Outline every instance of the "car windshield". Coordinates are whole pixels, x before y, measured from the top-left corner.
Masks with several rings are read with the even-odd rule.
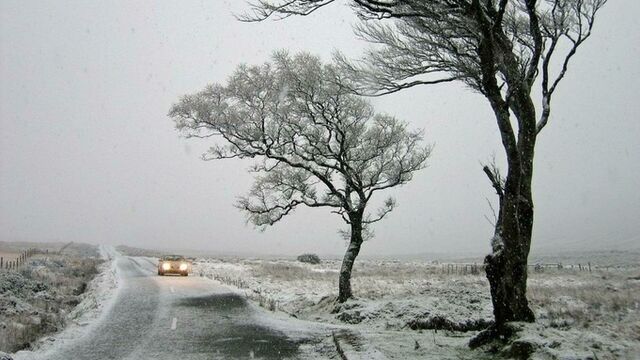
[[[184,260],[186,259],[182,256],[176,255],[165,255],[167,256],[163,256],[162,259],[164,261],[179,261]]]

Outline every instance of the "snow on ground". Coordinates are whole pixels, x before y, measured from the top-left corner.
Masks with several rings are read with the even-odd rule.
[[[38,355],[46,358],[46,354],[54,352],[60,347],[80,337],[84,334],[90,332],[91,328],[100,322],[100,317],[105,315],[116,297],[116,293],[118,282],[118,277],[114,259],[118,255],[112,247],[106,246],[100,246],[99,250],[101,259],[106,260],[99,265],[99,272],[88,285],[86,290],[81,296],[81,300],[77,306],[67,315],[67,325],[63,331],[41,339],[32,345],[32,351],[20,351],[13,355],[15,360],[24,359],[31,359],[33,351],[37,351]]]
[[[618,269],[581,272],[571,269],[531,272],[529,284],[531,302],[539,320],[534,324],[521,325],[516,345],[511,347],[494,345],[472,352],[467,347],[468,340],[477,333],[474,329],[484,328],[493,316],[488,284],[483,274],[447,274],[443,266],[424,262],[410,262],[359,260],[355,265],[352,282],[356,299],[336,307],[337,284],[339,261],[328,261],[315,265],[289,260],[241,260],[198,259],[194,265],[194,274],[212,278],[236,287],[248,297],[267,309],[281,311],[301,319],[341,326],[361,335],[389,358],[405,358],[426,357],[444,359],[460,359],[495,358],[497,353],[509,355],[530,347],[534,358],[545,359],[636,359],[640,353],[640,315],[638,305],[640,294],[640,281],[634,279],[639,269]],[[473,331],[452,331],[466,328]]]
[[[435,272],[440,268],[425,263],[373,262],[362,261],[354,271],[353,287],[358,298],[336,308],[335,302],[339,261],[328,261],[318,265],[314,265],[285,260],[272,261],[254,260],[241,260],[230,262],[212,259],[198,259],[194,265],[194,274],[209,277],[235,287],[249,298],[268,309],[282,311],[301,319],[329,324],[335,327],[341,344],[358,352],[361,358],[376,358],[405,359],[440,354],[437,358],[448,359],[482,359],[485,355],[470,351],[466,345],[468,335],[461,336],[448,331],[410,331],[411,324],[419,319],[447,318],[454,323],[489,319],[491,315],[488,294],[484,290],[484,279],[480,276],[453,276],[443,277]]]
[[[201,259],[194,266],[194,274],[211,277],[245,290],[246,295],[265,307],[279,310],[303,318],[333,323],[363,324],[380,329],[407,329],[414,320],[438,317],[445,317],[455,322],[463,322],[472,319],[488,321],[491,317],[490,300],[485,279],[480,275],[444,275],[437,273],[440,268],[424,263],[410,263],[362,261],[356,264],[352,281],[356,299],[342,305],[336,314],[330,314],[334,309],[334,300],[337,294],[337,285],[339,262],[330,260],[319,265],[314,265],[285,260],[272,261],[250,260],[240,260],[236,264],[213,259]]]
[[[290,260],[236,260],[198,259],[194,264],[194,275],[207,277],[231,286],[264,308],[276,312],[268,315],[264,310],[256,311],[259,324],[281,330],[293,338],[297,335],[328,329],[333,334],[320,343],[306,344],[302,350],[308,358],[331,358],[336,340],[350,357],[402,359],[421,358],[454,359],[493,359],[499,355],[516,357],[529,354],[535,359],[638,359],[640,352],[640,268],[629,268],[582,272],[571,269],[546,270],[529,274],[529,297],[538,320],[533,324],[516,324],[518,332],[510,344],[495,344],[473,351],[466,347],[470,338],[491,319],[491,305],[487,281],[481,273],[447,273],[444,266],[425,262],[408,262],[361,260],[356,263],[352,281],[356,298],[337,307],[335,300],[340,261],[326,261],[317,266]],[[113,259],[118,254],[111,248],[101,247],[101,254],[107,261],[101,265],[100,274],[91,281],[79,304],[67,317],[69,325],[62,333],[46,338],[34,345],[39,354],[47,353],[89,331],[100,319],[115,299],[118,277]],[[23,351],[16,354],[16,359],[29,359],[31,352]],[[472,331],[456,331],[467,328]],[[292,322],[290,316],[298,317]]]
[[[98,273],[101,260],[95,257],[99,254],[96,247],[84,244],[68,244],[61,255],[60,249],[39,248],[39,253],[31,256],[16,270],[0,270],[0,350],[12,352],[17,350],[32,348],[38,338],[58,331],[64,327],[68,320],[76,317],[78,313],[77,307],[85,299],[90,280]],[[30,243],[11,243],[1,242],[0,246],[4,249],[13,249],[19,252],[38,244]]]
[[[537,317],[536,324],[524,324],[520,338],[531,339],[539,359],[640,359],[640,283],[638,276],[640,268],[626,268],[608,271],[581,272],[573,270],[558,271],[540,274],[533,274],[529,282],[529,297]]]

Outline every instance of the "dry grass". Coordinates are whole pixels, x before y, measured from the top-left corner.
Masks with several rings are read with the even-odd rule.
[[[218,260],[201,260],[196,266],[196,272],[244,290],[248,296],[266,308],[282,310],[304,318],[306,312],[313,313],[318,306],[324,307],[327,298],[331,299],[337,296],[340,261],[330,260],[317,265],[308,264],[287,260],[270,261],[250,260],[241,260],[234,262],[226,262]],[[459,308],[464,308],[466,313],[479,309],[489,301],[487,280],[482,276],[476,275],[461,276],[443,272],[443,266],[424,263],[405,263],[393,261],[377,261],[367,260],[356,263],[352,278],[352,284],[355,296],[362,301],[384,302],[379,305],[394,308],[394,305],[383,305],[398,299],[415,301],[416,308],[427,309],[432,302],[443,300],[433,311],[438,311],[450,305]],[[489,316],[485,311],[481,310],[481,316]],[[428,299],[429,304],[425,303],[420,299]],[[397,311],[383,308],[381,311]]]
[[[484,282],[484,277],[477,267],[472,269],[472,265],[467,265],[467,274],[462,276],[464,265],[459,265],[448,273],[446,265],[436,265],[425,263],[406,263],[394,261],[359,261],[354,266],[352,277],[358,281],[381,281],[403,284],[413,281],[434,280],[466,279],[475,282]],[[333,260],[317,265],[306,264],[290,261],[245,261],[244,264],[250,265],[252,275],[258,277],[284,281],[293,281],[302,279],[328,281],[337,281],[341,262]],[[456,273],[452,272],[458,269]]]
[[[95,258],[52,254],[50,255],[37,255],[29,259],[25,265],[16,271],[3,270],[0,294],[0,351],[13,352],[30,347],[32,342],[45,335],[59,330],[65,325],[66,316],[81,300],[80,295],[87,289],[87,284],[97,273],[97,267],[101,261]]]
[[[68,242],[69,243],[57,242],[8,242],[0,241],[0,252],[17,253],[21,253],[29,249],[36,249],[44,253],[57,254],[60,250],[64,249],[64,254],[68,255],[88,257],[95,257],[99,256],[97,246],[88,244]]]
[[[252,274],[257,277],[268,278],[273,280],[286,281],[298,279],[321,280],[328,280],[336,277],[336,272],[330,271],[314,271],[314,265],[298,264],[291,262],[284,263],[282,262],[258,262],[252,266]]]
[[[340,262],[336,260],[325,261],[318,265],[304,264],[290,260],[268,261],[255,260],[211,261],[204,260],[197,265],[202,273],[243,289],[249,298],[269,310],[281,310],[307,320],[335,323],[358,323],[368,330],[400,331],[395,336],[402,338],[417,333],[404,333],[415,324],[414,328],[444,326],[455,329],[460,324],[475,324],[492,318],[488,281],[483,272],[465,275],[446,271],[448,265],[413,262],[378,261],[366,260],[356,262],[352,279],[354,294],[357,298],[335,313],[335,300]],[[596,270],[591,272],[565,269],[546,269],[542,272],[530,272],[528,285],[530,302],[537,316],[537,322],[531,325],[534,330],[526,333],[543,339],[541,343],[554,345],[540,358],[558,359],[565,354],[581,359],[596,353],[599,359],[626,358],[640,348],[640,284],[638,269],[624,269]],[[447,337],[447,341],[467,334]]]
[[[458,264],[452,263],[436,264],[420,262],[382,261],[369,261],[365,260],[356,263],[354,267],[354,276],[393,279],[420,279],[448,277],[465,276],[475,276],[483,274],[478,264]]]
[[[60,314],[45,313],[39,316],[20,315],[12,318],[12,322],[8,324],[1,330],[0,345],[0,350],[10,352],[14,352],[22,349],[26,349],[30,347],[31,342],[37,339],[44,334],[51,333],[59,330],[64,324],[64,316]]]
[[[592,273],[579,273],[571,272],[541,275],[533,277],[529,285],[529,298],[538,316],[538,321],[553,328],[563,329],[578,328],[584,329],[597,327],[607,329],[619,336],[636,340],[640,340],[640,281],[632,279],[634,273],[629,271],[600,271]]]

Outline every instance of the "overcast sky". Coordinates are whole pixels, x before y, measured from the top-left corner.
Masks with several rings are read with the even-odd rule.
[[[0,1],[0,240],[69,241],[166,248],[177,247],[211,251],[295,254],[302,252],[341,254],[346,247],[336,230],[344,225],[325,209],[301,209],[263,233],[246,224],[244,215],[232,206],[237,196],[246,193],[250,186],[249,161],[204,162],[198,158],[207,145],[179,137],[166,113],[180,95],[199,90],[209,83],[224,82],[239,62],[258,63],[265,61],[274,49],[307,50],[328,60],[334,48],[356,57],[367,45],[353,36],[351,26],[357,20],[344,4],[329,6],[309,17],[249,24],[236,21],[233,15],[247,9],[243,1]],[[640,241],[640,102],[640,28],[637,24],[640,2],[633,0],[611,0],[601,12],[592,38],[580,49],[554,99],[553,116],[537,142],[534,193],[536,212],[533,248],[539,251],[560,248],[637,248]],[[363,246],[363,255],[433,252],[487,252],[492,229],[485,216],[491,214],[486,199],[496,200],[480,164],[503,154],[496,125],[487,101],[458,84],[413,89],[373,100],[377,110],[394,115],[426,130],[427,141],[436,145],[428,166],[407,185],[392,192],[398,199],[398,208],[375,227],[376,237]]]

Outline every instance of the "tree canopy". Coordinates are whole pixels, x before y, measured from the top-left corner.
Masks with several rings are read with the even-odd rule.
[[[184,96],[170,111],[169,115],[175,120],[176,127],[188,137],[208,138],[218,136],[223,139],[202,156],[206,160],[237,158],[253,158],[258,160],[250,170],[255,173],[255,181],[248,195],[240,198],[236,205],[246,213],[250,222],[260,227],[272,225],[301,205],[312,207],[328,207],[349,225],[349,244],[342,265],[339,282],[339,301],[343,302],[352,296],[350,280],[353,263],[368,232],[367,226],[382,219],[395,208],[395,200],[389,197],[375,213],[367,213],[367,205],[375,193],[410,182],[414,172],[423,168],[432,148],[422,145],[423,131],[408,131],[407,124],[389,115],[376,113],[367,101],[353,93],[345,84],[345,77],[334,64],[322,64],[319,58],[305,53],[291,56],[285,52],[277,52],[272,61],[259,66],[240,65],[225,86],[216,83],[195,94]]]
[[[204,137],[221,136],[225,141],[214,146],[202,157],[206,160],[233,158],[255,158],[259,160],[251,169],[256,175],[254,184],[248,196],[240,198],[237,206],[246,211],[251,222],[259,226],[272,225],[300,205],[312,207],[330,207],[349,224],[349,213],[362,211],[375,192],[409,182],[414,171],[423,168],[431,148],[422,144],[423,135],[421,131],[409,131],[406,124],[391,116],[376,113],[368,102],[350,92],[343,82],[343,77],[335,66],[322,64],[319,58],[306,54],[291,56],[282,51],[273,55],[273,62],[258,66],[240,65],[225,85],[211,85],[198,93],[185,96],[169,111],[178,129],[188,137]],[[393,209],[395,201],[389,198],[375,214],[363,214],[364,224],[376,222]]]

